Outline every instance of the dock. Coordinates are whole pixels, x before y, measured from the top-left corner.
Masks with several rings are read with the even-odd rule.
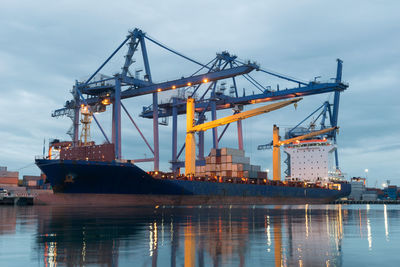
[[[331,203],[332,204],[400,204],[400,200],[337,200]]]

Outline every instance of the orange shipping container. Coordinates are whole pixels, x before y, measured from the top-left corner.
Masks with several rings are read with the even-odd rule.
[[[18,185],[18,178],[16,177],[0,177],[0,184],[13,185]]]

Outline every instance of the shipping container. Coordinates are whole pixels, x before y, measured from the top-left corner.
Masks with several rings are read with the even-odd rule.
[[[257,165],[251,165],[251,171],[256,172],[262,171],[261,170],[261,166]]]
[[[0,177],[0,184],[7,185],[13,185],[17,186],[18,184],[18,177]]]
[[[227,169],[227,164],[225,163],[223,164],[221,164],[221,169],[222,171],[226,171]]]
[[[226,158],[226,162],[229,163],[237,163],[246,164],[250,164],[250,159],[251,158],[247,157],[232,155],[227,155]]]
[[[245,155],[245,154],[244,150],[242,150],[231,148],[221,148],[221,155],[232,155],[244,157]]]

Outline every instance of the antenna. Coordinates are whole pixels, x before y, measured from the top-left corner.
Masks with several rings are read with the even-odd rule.
[[[44,137],[43,144],[43,158],[45,158],[45,139]]]

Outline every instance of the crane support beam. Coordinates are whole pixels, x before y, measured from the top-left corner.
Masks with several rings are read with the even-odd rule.
[[[180,79],[165,82],[139,88],[131,89],[126,90],[121,93],[121,98],[123,99],[148,94],[180,88],[189,86],[188,84],[194,85],[211,82],[227,78],[229,78],[248,73],[257,68],[257,66],[253,64],[246,65],[214,72],[210,72],[205,74],[202,74]]]
[[[288,144],[305,139],[319,135],[321,135],[330,132],[339,128],[340,127],[333,127],[329,128],[313,132],[308,134],[293,138],[282,141],[279,141],[279,146]]]
[[[333,127],[317,131],[304,135],[289,139],[282,141],[280,141],[279,133],[279,129],[280,128],[275,125],[274,124],[273,131],[273,180],[277,180],[280,181],[281,179],[281,169],[280,150],[280,146],[288,144],[305,139],[315,136],[327,133],[334,130],[338,129],[338,127]]]
[[[317,83],[311,82],[308,86],[276,91],[266,91],[263,93],[239,97],[232,97],[224,95],[220,96],[218,100],[216,100],[216,106],[217,110],[220,110],[234,107],[236,105],[243,105],[281,100],[312,95],[332,92],[343,91],[348,87],[348,85],[340,82],[334,83]],[[172,116],[170,105],[170,103],[166,103],[159,106],[164,110],[159,112],[159,117],[167,117]],[[197,102],[195,106],[196,110],[201,109],[207,109],[209,112],[211,109],[208,105],[207,101],[200,102]],[[185,114],[186,110],[186,102],[182,101],[176,105],[178,105],[178,114]],[[152,110],[146,110],[140,114],[141,117],[148,118],[152,118],[153,114]]]
[[[203,131],[234,122],[245,119],[275,110],[279,109],[291,104],[295,104],[303,98],[298,98],[271,104],[269,105],[246,111],[202,124],[194,125],[195,121],[194,119],[195,109],[195,102],[193,98],[188,98],[187,103],[187,129],[185,151],[185,175],[190,176],[195,174],[195,169],[196,165],[195,161],[196,157],[196,153],[195,132]]]

